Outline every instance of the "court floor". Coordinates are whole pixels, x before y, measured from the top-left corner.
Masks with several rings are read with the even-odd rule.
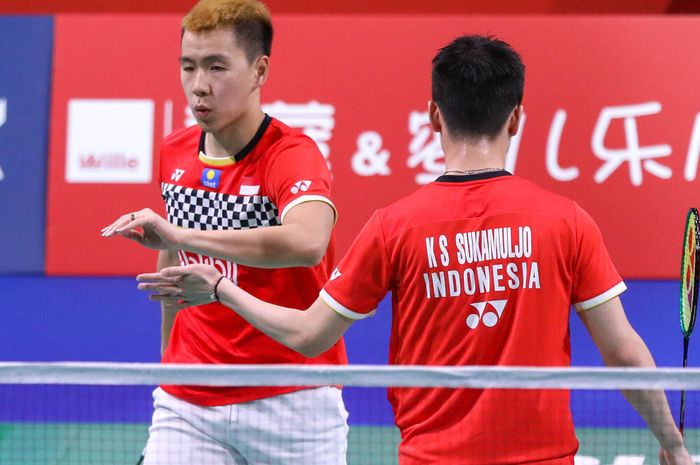
[[[20,465],[130,465],[136,463],[146,439],[148,425],[141,423],[4,423],[0,425],[0,464]],[[577,465],[629,465],[656,464],[658,448],[653,437],[646,429],[579,428],[577,432],[581,446],[576,461]],[[349,442],[348,465],[397,465],[396,449],[399,439],[398,431],[394,427],[354,426],[350,429]],[[686,441],[693,454],[700,454],[700,429],[686,430]]]

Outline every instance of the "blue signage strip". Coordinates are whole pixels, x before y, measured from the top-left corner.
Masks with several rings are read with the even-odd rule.
[[[92,277],[50,278],[38,276],[0,276],[0,361],[89,361],[158,362],[160,349],[160,312],[158,304],[148,301],[145,294],[138,291],[134,278],[100,278]],[[110,422],[117,421],[147,423],[151,412],[150,388],[145,387],[74,387],[0,386],[0,423],[23,421],[61,421]],[[682,339],[678,316],[679,281],[627,281],[629,289],[622,297],[630,322],[645,341],[659,366],[680,367],[682,360]],[[345,333],[350,364],[386,364],[388,360],[388,344],[391,327],[391,297],[387,296],[381,303],[375,316],[356,323]],[[627,427],[643,428],[642,420],[616,391],[575,391],[571,402],[576,427],[616,427],[624,417]],[[344,396],[352,425],[387,426],[393,424],[393,416],[384,389],[345,387]],[[577,366],[602,366],[600,356],[584,326],[572,310],[571,333],[573,364]],[[688,428],[700,428],[700,416],[697,411],[700,392],[688,392],[686,422]],[[16,399],[61,399],[61,409],[50,410],[48,401],[35,401],[18,405]],[[700,351],[693,345],[689,358],[689,366],[700,365]],[[677,415],[680,397],[678,392],[668,392],[672,410]],[[78,409],[78,399],[84,399],[87,406],[101,398],[99,407]]]
[[[45,205],[48,141],[48,124],[51,83],[51,68],[53,40],[53,17],[8,16],[0,18],[0,273],[41,273],[44,269]]]

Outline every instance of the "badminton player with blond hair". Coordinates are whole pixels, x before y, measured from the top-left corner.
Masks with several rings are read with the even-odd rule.
[[[173,132],[161,145],[161,184],[167,212],[167,220],[148,209],[125,214],[103,230],[104,237],[125,237],[147,247],[159,250],[158,268],[200,263],[213,265],[224,278],[259,298],[285,307],[305,308],[313,304],[333,265],[333,229],[337,215],[330,196],[330,175],[324,157],[310,138],[262,112],[261,89],[268,78],[273,30],[268,9],[256,0],[202,0],[193,7],[182,23],[180,70],[182,86],[198,125]],[[155,409],[145,452],[144,465],[256,465],[271,464],[344,465],[347,445],[347,413],[338,387],[238,387],[160,386],[154,393]],[[343,340],[337,340],[322,353],[308,358],[274,340],[216,301],[180,310],[166,302],[162,309],[162,362],[167,363],[236,364],[347,364]],[[311,421],[308,412],[316,413]]]

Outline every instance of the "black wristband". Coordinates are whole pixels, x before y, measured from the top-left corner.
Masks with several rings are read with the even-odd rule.
[[[217,290],[220,283],[225,277],[223,274],[222,276],[220,276],[214,286],[214,289],[212,295],[211,293],[211,297],[213,298],[213,300],[218,302],[220,301],[218,295]]]

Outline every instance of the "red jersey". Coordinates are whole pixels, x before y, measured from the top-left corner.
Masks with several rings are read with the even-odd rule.
[[[161,182],[168,220],[179,227],[203,230],[244,229],[280,226],[290,208],[308,201],[323,201],[335,209],[330,199],[330,175],[325,161],[312,139],[267,116],[251,142],[233,158],[210,158],[204,152],[204,132],[197,126],[177,131],[164,140],[161,150]],[[343,340],[321,356],[309,359],[273,340],[255,328],[232,310],[217,302],[188,308],[177,314],[163,359],[164,363],[251,364],[275,363],[314,364],[347,364]],[[318,266],[271,269],[256,268],[186,251],[179,251],[180,263],[184,265],[198,263],[213,265],[242,289],[267,302],[298,309],[306,309],[315,301],[333,263],[333,238],[325,255]],[[209,406],[245,402],[302,389],[298,387],[250,387],[162,386],[167,392],[192,403]]]
[[[626,290],[608,255],[599,231],[591,218],[574,202],[544,190],[524,180],[502,171],[468,176],[444,176],[394,204],[374,213],[320,294],[323,299],[340,314],[357,320],[371,315],[388,290],[392,292],[393,318],[389,357],[391,364],[424,365],[453,365],[570,366],[569,312],[571,303],[579,310],[594,307]],[[572,464],[578,445],[574,432],[567,390],[507,390],[390,388],[389,396],[402,437],[399,453],[402,464],[510,464],[521,463]]]

